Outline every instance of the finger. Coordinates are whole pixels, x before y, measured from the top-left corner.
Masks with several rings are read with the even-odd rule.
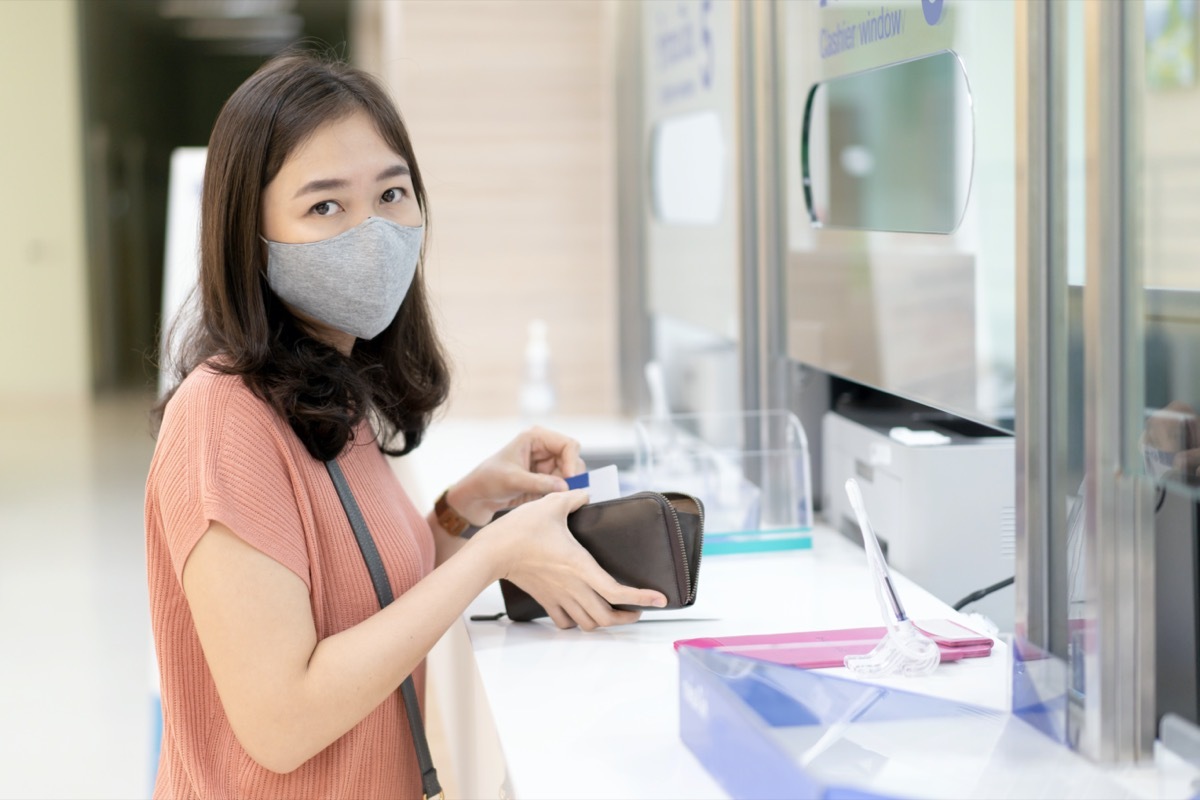
[[[545,607],[548,615],[557,627],[564,630],[575,627],[575,624],[559,605],[549,605]]]
[[[516,468],[511,478],[514,493],[525,495],[540,496],[555,492],[565,491],[569,488],[566,481],[560,477]]]
[[[632,624],[640,620],[642,614],[642,610],[629,610],[613,609],[612,615],[613,619],[610,625],[614,626]]]
[[[556,497],[561,498],[561,502],[565,503],[567,513],[573,512],[589,502],[590,498],[588,491],[584,489],[576,489],[557,494]]]
[[[510,508],[516,508],[525,504],[542,499],[548,495],[543,494],[531,495],[527,494],[525,495],[521,495],[509,501],[507,506]]]
[[[582,590],[586,593],[580,600],[580,604],[583,610],[601,627],[606,627],[615,624],[615,610],[612,606],[589,587],[584,586]]]
[[[615,588],[600,593],[613,605],[628,605],[649,608],[664,608],[668,602],[667,597],[660,592],[650,589],[643,589],[615,584]]]
[[[641,611],[635,611],[616,609],[594,591],[589,590],[589,596],[583,605],[586,612],[602,627],[607,627],[632,623],[637,621],[641,615]]]
[[[547,491],[529,492],[514,495],[508,502],[508,507],[514,509],[518,506],[553,495],[556,497],[565,497],[566,494],[570,494],[566,485],[566,481],[562,481],[562,486]],[[575,510],[578,506],[572,505],[569,512]],[[584,500],[580,505],[587,505],[588,501]],[[584,491],[584,489],[577,489],[577,491]]]
[[[586,472],[586,465],[580,456],[581,445],[576,439],[566,438],[565,443],[559,453],[559,468],[564,475],[573,475]]]
[[[557,472],[562,475],[573,475],[586,471],[586,465],[580,457],[581,444],[576,440],[561,433],[534,426],[528,432],[531,449],[530,455],[539,471],[548,472]]]
[[[596,563],[594,559],[588,558],[589,563],[585,568],[585,579],[592,589],[611,605],[632,605],[646,607],[665,607],[668,601],[665,595],[658,591],[625,586],[615,580]]]
[[[563,604],[563,609],[580,628],[586,631],[593,631],[599,626],[590,614],[577,602],[573,599],[567,599]]]

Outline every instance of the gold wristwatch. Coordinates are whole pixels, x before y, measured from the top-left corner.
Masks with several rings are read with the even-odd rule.
[[[459,536],[471,526],[471,522],[461,515],[450,506],[447,501],[448,488],[442,492],[435,502],[435,516],[440,526],[451,536]]]

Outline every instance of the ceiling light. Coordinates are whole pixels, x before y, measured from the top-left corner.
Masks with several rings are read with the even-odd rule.
[[[296,0],[161,0],[157,11],[161,17],[172,19],[241,19],[287,15],[295,9]]]
[[[198,40],[270,40],[291,39],[297,37],[303,29],[303,20],[299,15],[289,14],[283,16],[239,18],[196,18],[181,20],[180,33],[184,38]]]

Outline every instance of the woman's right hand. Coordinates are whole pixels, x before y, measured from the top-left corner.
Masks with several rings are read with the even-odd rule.
[[[613,609],[616,604],[656,607],[665,606],[667,599],[660,592],[621,585],[605,572],[568,530],[566,516],[589,501],[585,489],[553,493],[522,505],[480,530],[473,539],[486,538],[499,554],[498,576],[509,580],[531,595],[545,610],[559,628],[579,627],[585,630],[635,622],[642,612]]]

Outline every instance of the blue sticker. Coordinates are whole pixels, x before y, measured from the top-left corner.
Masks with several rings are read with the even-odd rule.
[[[589,476],[587,472],[566,478],[566,481],[569,489],[573,490],[578,489],[589,488]]]
[[[944,8],[945,0],[922,0],[922,8],[927,25],[937,25],[941,19]]]

